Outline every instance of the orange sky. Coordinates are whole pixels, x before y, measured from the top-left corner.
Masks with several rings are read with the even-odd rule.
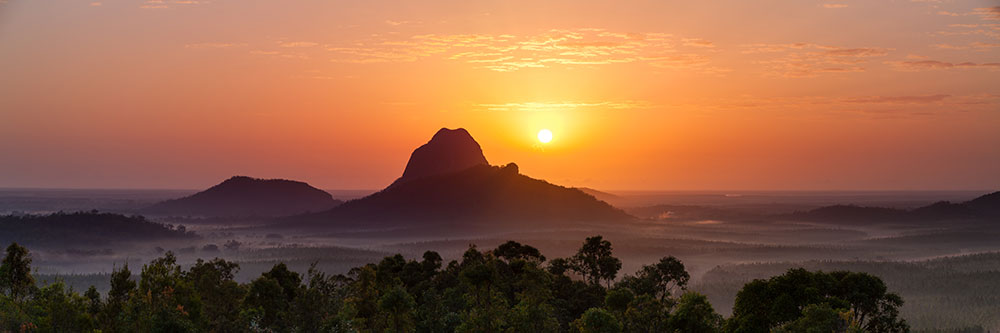
[[[0,0],[0,187],[204,188],[235,174],[300,180],[328,189],[379,189],[400,175],[410,152],[441,127],[466,127],[481,144],[491,164],[517,162],[523,174],[560,184],[612,190],[635,189],[683,190],[998,189],[1000,181],[1000,1],[899,0],[811,1],[272,1],[136,1]],[[551,129],[556,139],[544,146],[534,136],[542,127]]]

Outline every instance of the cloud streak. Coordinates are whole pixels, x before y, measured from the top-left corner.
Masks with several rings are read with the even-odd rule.
[[[533,112],[556,111],[608,110],[617,110],[640,109],[653,107],[650,103],[645,101],[638,101],[629,100],[625,101],[584,102],[574,101],[548,102],[526,102],[510,103],[492,104],[488,103],[480,104],[476,104],[475,107],[483,111],[510,111]]]
[[[756,55],[760,58],[753,62],[759,65],[765,76],[787,77],[792,78],[814,77],[826,73],[863,72],[866,70],[865,66],[869,58],[881,57],[886,56],[891,49],[869,47],[853,48],[823,45],[810,43],[789,43],[779,44],[759,43],[744,45],[742,53],[749,55]]]
[[[938,70],[961,69],[985,69],[996,70],[1000,69],[1000,63],[983,63],[965,62],[955,63],[943,61],[926,59],[927,60],[896,61],[886,62],[894,69],[900,71],[919,71]]]
[[[710,56],[716,47],[711,41],[695,38],[685,38],[663,33],[621,33],[598,29],[575,29],[571,30],[552,30],[533,35],[518,36],[506,34],[429,34],[409,36],[379,35],[370,39],[326,48],[334,54],[332,61],[354,63],[409,62],[432,57],[461,62],[485,69],[500,72],[510,72],[530,68],[546,68],[558,66],[593,66],[628,63],[645,63],[656,67],[673,69],[681,68],[708,73],[717,73],[725,70],[710,66]]]

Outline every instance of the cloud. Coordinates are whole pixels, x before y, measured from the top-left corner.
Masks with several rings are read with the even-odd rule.
[[[529,102],[507,103],[496,104],[484,103],[475,105],[476,108],[483,111],[514,111],[531,112],[554,111],[570,111],[593,110],[616,110],[639,109],[652,107],[651,103],[644,101],[638,101],[629,100],[625,101],[584,102],[574,101],[550,102]]]
[[[508,72],[531,68],[546,68],[556,66],[594,66],[627,63],[644,63],[663,68],[680,68],[707,73],[717,73],[723,70],[709,65],[709,58],[715,47],[711,41],[697,38],[683,38],[663,33],[629,33],[608,31],[601,29],[573,29],[569,30],[552,30],[530,35],[490,34],[431,34],[403,36],[393,34],[376,35],[369,39],[327,47],[334,54],[331,61],[355,63],[410,62],[432,57],[467,63],[483,69],[501,72]]]
[[[977,8],[969,14],[980,16],[981,19],[986,20],[1000,20],[1000,6],[995,6],[993,7]]]
[[[822,6],[823,8],[832,9],[838,9],[850,7],[846,4],[836,3],[829,3],[827,4],[823,4]]]
[[[399,20],[401,21],[393,20],[385,20],[384,23],[388,25],[395,26],[407,25],[414,24],[419,24],[422,22],[418,21],[413,21]]]
[[[791,43],[775,44],[760,43],[743,45],[743,54],[758,55],[754,63],[759,64],[764,76],[773,76],[794,78],[813,77],[826,73],[863,72],[869,58],[886,56],[891,49],[867,47],[852,48],[806,43]]]
[[[879,104],[923,104],[934,103],[943,101],[952,96],[947,94],[936,94],[934,95],[899,96],[872,96],[852,98],[846,99],[845,102],[852,103]]]
[[[971,69],[975,68],[995,70],[1000,69],[1000,63],[980,63],[966,62],[956,63],[927,59],[929,60],[899,61],[891,61],[886,63],[890,65],[896,70],[901,71],[918,71],[937,70],[960,69]]]
[[[294,42],[279,42],[279,47],[290,48],[294,48],[313,47],[318,45],[320,44],[315,42],[301,41],[298,41]]]
[[[945,43],[932,45],[932,47],[940,49],[955,50],[965,50],[972,49],[981,50],[1000,47],[1000,43],[977,42],[973,42],[966,45],[954,45]]]
[[[207,3],[207,1],[183,0],[147,0],[139,7],[145,9],[164,9],[169,8],[173,5],[195,5]]]
[[[102,3],[100,2],[92,2],[88,5],[95,7],[102,6]]]
[[[855,96],[831,96],[827,95],[801,96],[772,96],[766,97],[747,95],[708,99],[703,101],[697,101],[686,107],[699,109],[708,112],[744,112],[751,111],[802,114],[805,109],[809,115],[830,116],[841,116],[845,114],[854,114],[870,117],[924,116],[951,115],[957,112],[993,112],[1000,107],[1000,94],[979,94],[957,95],[938,93],[934,94]]]
[[[184,45],[185,48],[199,49],[216,48],[224,48],[243,47],[248,44],[242,43],[238,43],[216,42],[203,42],[201,43],[193,43]]]
[[[302,60],[309,59],[310,56],[303,53],[289,52],[285,52],[270,50],[252,50],[248,52],[253,55],[273,57],[291,59],[298,59]]]

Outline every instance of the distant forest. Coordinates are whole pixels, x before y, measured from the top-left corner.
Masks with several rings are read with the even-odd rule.
[[[471,246],[460,259],[445,263],[436,252],[426,251],[420,260],[408,260],[400,255],[386,257],[378,263],[353,268],[346,275],[328,275],[314,268],[300,275],[281,262],[249,283],[241,284],[233,279],[240,265],[221,259],[199,260],[184,271],[170,251],[142,267],[135,278],[128,265],[116,267],[110,277],[110,290],[103,295],[93,287],[80,294],[59,281],[39,288],[32,271],[29,250],[15,243],[7,247],[0,271],[0,331],[36,332],[78,332],[98,330],[106,332],[589,332],[905,332],[910,328],[898,315],[903,299],[889,290],[880,278],[869,274],[844,271],[822,272],[795,268],[768,279],[756,279],[741,288],[734,303],[732,317],[722,318],[704,295],[686,290],[690,277],[681,261],[668,256],[631,274],[620,276],[621,260],[614,256],[612,244],[600,236],[587,238],[573,256],[548,260],[534,247],[510,241],[488,251]]]
[[[127,216],[118,214],[90,211],[69,213],[60,212],[47,215],[0,215],[0,244],[7,244],[15,241],[27,246],[49,247],[84,246],[104,246],[110,243],[137,242],[156,240],[196,238],[195,234],[186,230],[183,226],[166,225],[150,221],[141,216]]]

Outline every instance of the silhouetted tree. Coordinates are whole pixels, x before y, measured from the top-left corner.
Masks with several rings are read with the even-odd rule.
[[[574,256],[570,260],[570,268],[581,275],[585,280],[593,284],[599,284],[602,280],[607,282],[608,287],[615,278],[621,267],[621,260],[612,256],[612,246],[610,242],[606,240],[601,236],[588,237],[582,246]]]
[[[811,304],[826,304],[835,309],[850,313],[850,320],[866,331],[873,332],[903,332],[909,329],[905,321],[898,317],[898,309],[902,304],[902,299],[894,293],[889,293],[881,279],[866,273],[841,272],[823,273],[822,271],[812,272],[799,268],[790,270],[783,275],[764,280],[755,280],[745,285],[737,295],[732,317],[727,323],[727,332],[751,332],[768,331],[786,323],[796,320],[803,316],[802,309]]]
[[[615,333],[622,332],[622,325],[614,315],[604,309],[596,308],[591,308],[584,313],[580,318],[573,322],[574,327],[581,333]]]
[[[6,249],[6,254],[0,266],[0,290],[16,302],[20,302],[29,292],[34,285],[34,279],[31,274],[31,258],[27,249],[15,243],[11,243]]]
[[[688,292],[681,296],[676,309],[670,318],[670,325],[674,330],[679,332],[700,333],[709,333],[721,331],[723,320],[722,316],[716,313],[705,296],[694,292]]]
[[[673,304],[672,295],[680,291],[685,289],[690,278],[682,262],[672,256],[661,258],[656,264],[643,266],[635,276],[625,276],[618,285],[622,287],[630,288],[638,294],[648,294],[658,298],[660,301],[669,306]]]

